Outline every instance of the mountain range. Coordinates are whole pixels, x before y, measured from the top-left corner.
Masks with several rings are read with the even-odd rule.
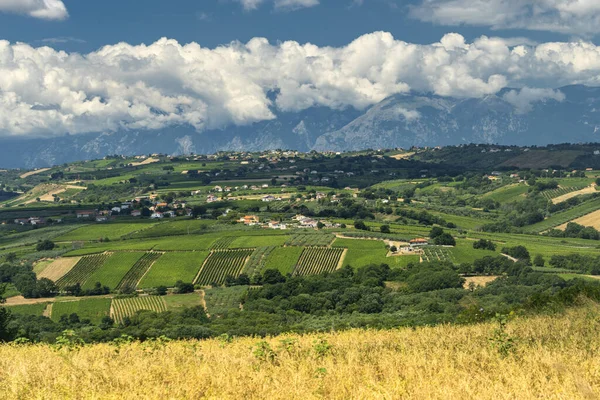
[[[230,126],[222,129],[198,132],[191,127],[181,126],[155,131],[126,131],[68,135],[46,139],[16,138],[0,140],[0,168],[33,168],[50,166],[72,161],[100,158],[110,154],[133,155],[156,153],[172,154],[211,153],[220,150],[254,151],[270,149],[319,150],[345,151],[372,148],[383,148],[454,145],[462,143],[488,143],[514,145],[541,145],[553,143],[600,142],[600,88],[576,85],[558,88],[559,95],[518,103],[508,95],[519,92],[509,89],[481,98],[452,98],[423,93],[413,93],[392,96],[364,110],[349,108],[338,110],[322,107],[313,107],[297,113],[273,111],[277,118],[245,126]]]

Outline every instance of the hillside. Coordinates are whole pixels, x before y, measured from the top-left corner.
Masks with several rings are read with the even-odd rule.
[[[421,146],[442,146],[473,143],[524,145],[545,145],[550,143],[577,142],[597,142],[600,119],[596,110],[600,102],[600,89],[577,85],[559,88],[561,102],[553,98],[516,102],[511,97],[511,89],[505,89],[494,95],[470,99],[447,97],[415,92],[390,97],[366,109],[313,107],[300,112],[283,112],[275,107],[271,109],[275,119],[242,126],[225,126],[220,129],[198,131],[192,127],[184,125],[156,131],[134,130],[68,135],[46,139],[15,138],[3,139],[0,143],[1,167],[46,167],[76,160],[98,158],[113,154],[134,155],[160,152],[172,155],[221,151],[258,151],[272,149],[335,151]]]
[[[593,399],[600,393],[600,373],[597,367],[597,359],[600,349],[597,334],[600,325],[598,304],[588,305],[561,315],[514,319],[502,330],[496,322],[475,325],[374,331],[354,330],[337,333],[277,336],[264,339],[244,338],[191,341],[103,344],[59,348],[49,345],[0,345],[0,388],[4,399],[39,398],[51,399],[98,398],[154,399],[173,398],[267,399],[347,399],[352,398],[375,399],[437,399],[460,398],[495,399],[529,399],[548,398]]]

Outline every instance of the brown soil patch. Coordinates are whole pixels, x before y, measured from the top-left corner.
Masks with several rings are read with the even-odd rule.
[[[492,282],[498,278],[497,276],[474,276],[472,277],[466,277],[465,279],[464,288],[467,289],[469,288],[469,284],[472,282],[477,286],[485,287],[485,286],[491,282]]]
[[[30,171],[21,175],[20,176],[21,179],[24,179],[30,176],[41,173],[45,172],[51,169],[52,168],[41,168],[43,169],[33,170],[35,171]]]
[[[70,257],[66,258],[60,258],[55,260],[42,271],[38,276],[38,278],[47,278],[53,281],[57,281],[74,267],[81,258],[82,257]]]
[[[15,296],[7,299],[4,305],[9,306],[23,305],[27,305],[43,303],[54,302],[56,298],[37,298],[27,299],[22,296]]]
[[[148,158],[141,162],[137,162],[131,163],[133,167],[134,166],[139,166],[146,165],[154,163],[161,161],[160,160],[156,158]]]
[[[596,193],[596,185],[594,184],[583,189],[576,191],[571,192],[552,199],[552,204],[557,204],[565,201],[571,198],[581,195],[587,194]]]
[[[598,210],[568,222],[555,228],[561,230],[565,230],[568,223],[570,222],[574,222],[578,224],[582,225],[586,227],[590,226],[596,229],[600,229],[600,210]]]
[[[393,158],[397,160],[407,159],[411,157],[416,153],[414,152],[407,152],[409,153],[405,153],[394,155],[395,156],[390,156],[390,158]]]

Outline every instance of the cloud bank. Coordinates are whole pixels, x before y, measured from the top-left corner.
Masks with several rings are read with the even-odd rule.
[[[348,107],[363,109],[392,95],[412,91],[430,92],[443,96],[480,97],[496,93],[506,87],[528,87],[506,95],[506,99],[524,113],[533,102],[548,99],[561,100],[561,94],[547,89],[569,84],[600,85],[600,48],[589,42],[556,42],[533,45],[514,45],[513,41],[481,36],[470,44],[459,34],[447,34],[439,42],[427,45],[414,44],[395,39],[388,32],[374,32],[360,37],[344,47],[321,47],[289,41],[273,45],[263,38],[255,38],[244,44],[237,42],[211,49],[192,43],[183,45],[174,40],[162,39],[150,45],[114,44],[84,55],[0,40],[0,136],[46,136],[131,129],[150,130],[188,124],[199,131],[235,125],[246,125],[275,118],[274,109],[295,112],[315,106],[324,106],[337,109]]]
[[[596,0],[424,0],[419,5],[411,9],[412,16],[424,21],[453,26],[465,24],[479,26],[488,26],[494,29],[518,29],[548,31],[585,36],[592,36],[600,33],[600,2]]]
[[[7,13],[21,14],[36,18],[48,20],[63,20],[69,17],[68,12],[66,7],[61,0],[0,0],[0,12]]]

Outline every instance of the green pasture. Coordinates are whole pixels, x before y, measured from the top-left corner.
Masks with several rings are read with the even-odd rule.
[[[60,321],[60,316],[64,315],[69,316],[74,313],[78,315],[81,320],[86,319],[90,319],[93,323],[98,324],[102,318],[110,314],[111,299],[107,298],[90,298],[73,301],[57,302],[52,305],[51,319],[56,322]]]
[[[105,261],[103,265],[90,276],[83,285],[83,289],[92,289],[96,283],[100,282],[103,286],[107,286],[111,289],[115,289],[119,284],[127,273],[134,265],[145,253],[143,252],[118,252],[113,254]]]
[[[139,286],[142,288],[149,288],[161,286],[173,287],[178,280],[188,283],[192,283],[205,260],[209,256],[209,251],[196,251],[194,252],[178,252],[166,253],[154,263],[146,275],[142,279]]]

